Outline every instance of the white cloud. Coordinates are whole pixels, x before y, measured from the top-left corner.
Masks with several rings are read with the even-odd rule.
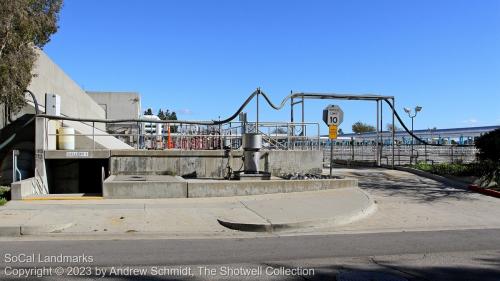
[[[475,118],[471,118],[463,121],[461,122],[469,125],[474,125],[478,123],[479,121]]]
[[[193,114],[192,110],[184,108],[185,109],[180,109],[179,108],[178,113],[184,115],[189,115]]]

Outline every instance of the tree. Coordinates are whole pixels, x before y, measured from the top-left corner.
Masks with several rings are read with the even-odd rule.
[[[170,112],[171,111],[167,109],[164,111],[161,109],[160,109],[157,116],[161,119],[159,120],[178,120],[175,112],[174,111]],[[177,132],[177,126],[173,125],[175,126],[170,126],[172,134],[173,133]]]
[[[31,73],[37,57],[36,48],[42,49],[45,44],[49,42],[50,36],[56,32],[58,28],[57,23],[60,10],[62,6],[62,0],[0,0],[0,104],[4,104],[13,112],[17,112],[25,105],[24,92],[32,79],[36,74]]]
[[[150,108],[148,108],[145,112],[144,110],[144,115],[153,115],[152,109]]]
[[[176,112],[173,111],[170,115],[169,118],[169,120],[178,120],[177,117]]]
[[[481,180],[482,185],[486,186],[493,182],[500,186],[500,128],[495,130],[487,133],[479,137],[475,141],[475,145],[479,151],[477,156],[480,161],[483,176]]]
[[[393,130],[393,124],[389,123],[387,123],[386,126],[386,130],[390,132],[392,132]],[[402,130],[396,125],[394,125],[394,131],[398,131]]]
[[[359,121],[352,125],[352,130],[353,132],[358,134],[362,133],[375,132],[376,130],[377,129],[373,126]]]
[[[163,110],[161,109],[160,108],[157,115],[160,119],[161,120],[165,120],[166,118],[166,116]]]

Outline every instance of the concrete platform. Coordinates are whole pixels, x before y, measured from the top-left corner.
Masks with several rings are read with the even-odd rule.
[[[193,198],[216,197],[224,197],[254,195],[314,191],[352,187],[357,187],[357,179],[323,179],[301,180],[285,180],[281,179],[261,180],[248,180],[244,181],[230,180],[191,179],[187,180],[177,176],[141,175],[126,176],[124,175],[112,175],[105,180],[103,187],[103,197],[107,199],[138,199],[161,198]]]
[[[103,188],[103,197],[107,199],[135,199],[162,198],[187,198],[188,196],[187,182],[183,178],[178,176],[156,175],[112,175],[104,181]]]

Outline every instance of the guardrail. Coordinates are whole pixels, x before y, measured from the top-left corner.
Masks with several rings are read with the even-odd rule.
[[[473,146],[456,146],[452,145],[440,146],[414,145],[412,154],[412,145],[403,144],[401,145],[395,145],[394,161],[396,165],[405,165],[418,162],[435,163],[455,163],[459,162],[468,163],[475,161],[478,150]],[[377,144],[358,144],[354,145],[333,145],[333,160],[364,161],[376,162],[376,154]],[[382,150],[382,164],[387,164],[392,162],[392,145],[383,145]],[[324,163],[330,163],[330,146],[323,146],[323,155]]]
[[[64,136],[74,136],[78,147],[84,149],[97,149],[102,148],[97,139],[115,138],[136,149],[148,149],[161,150],[165,149],[196,150],[239,149],[242,143],[241,139],[244,132],[252,133],[257,131],[263,135],[263,149],[274,150],[289,150],[293,149],[304,150],[317,150],[321,149],[320,140],[320,123],[304,122],[298,122],[294,123],[284,122],[231,122],[219,125],[187,124],[173,124],[163,120],[160,124],[156,119],[154,122],[144,121],[114,123],[93,121],[89,122],[70,121],[79,124],[81,130],[75,129],[75,134],[64,134],[58,131],[49,133],[48,126],[51,117],[40,117],[45,119],[46,137],[58,138]],[[53,121],[56,127],[63,125],[65,121],[59,117]],[[306,134],[311,131],[313,135]]]

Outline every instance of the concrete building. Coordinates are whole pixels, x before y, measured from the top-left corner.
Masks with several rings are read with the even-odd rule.
[[[67,120],[63,122],[44,119],[36,120],[32,117],[35,112],[35,104],[32,98],[26,95],[28,103],[21,111],[11,117],[11,122],[6,116],[6,108],[1,105],[0,122],[0,184],[11,184],[13,176],[13,150],[19,151],[18,162],[19,175],[21,179],[36,177],[36,188],[40,194],[48,192],[47,178],[51,178],[51,168],[45,165],[57,165],[62,163],[52,163],[44,160],[44,151],[57,149],[58,129],[62,126],[74,128],[75,136],[75,146],[78,150],[82,148],[105,149],[132,149],[132,147],[114,137],[107,134],[104,123],[98,123],[80,122]],[[27,89],[33,93],[38,103],[40,113],[46,113],[45,103],[46,95],[58,95],[60,99],[60,115],[76,118],[85,118],[102,119],[106,118],[106,110],[101,106],[89,95],[42,51],[37,50],[38,57],[33,70],[34,76]],[[65,176],[86,171],[78,162],[70,173],[59,173],[56,181],[71,186],[71,182],[66,181]]]
[[[124,119],[131,120],[140,118],[141,106],[139,94],[134,92],[124,93],[85,91],[45,54],[40,51],[34,70],[35,76],[28,87],[34,94],[42,115],[34,115],[35,102],[27,97],[29,101],[27,106],[9,120],[0,113],[0,146],[0,184],[12,184],[12,198],[18,199],[56,194],[94,194],[106,196],[105,187],[106,180],[112,175],[125,176],[135,182],[141,180],[141,175],[160,176],[179,176],[216,179],[233,176],[233,172],[241,173],[246,172],[241,149],[236,147],[231,151],[222,150],[222,126],[179,124],[170,124],[171,134],[167,133],[169,125],[155,123],[159,118],[155,116],[141,116],[145,121],[118,122],[110,123],[109,119]],[[282,174],[303,173],[319,173],[322,169],[322,150],[272,150],[262,151],[258,164],[258,172],[268,175],[278,176]],[[142,181],[139,188],[125,185],[117,191],[128,196],[144,197],[138,193],[152,191],[143,189]],[[169,183],[148,197],[172,197]],[[241,139],[241,134],[233,137]]]
[[[99,106],[103,108],[105,117],[107,119],[139,119],[141,112],[141,105],[140,94],[136,92],[109,92],[87,91],[87,93]],[[106,123],[106,131],[111,134],[119,134],[118,139],[132,146],[136,146],[138,137],[139,129],[137,122],[122,122],[118,123]]]

